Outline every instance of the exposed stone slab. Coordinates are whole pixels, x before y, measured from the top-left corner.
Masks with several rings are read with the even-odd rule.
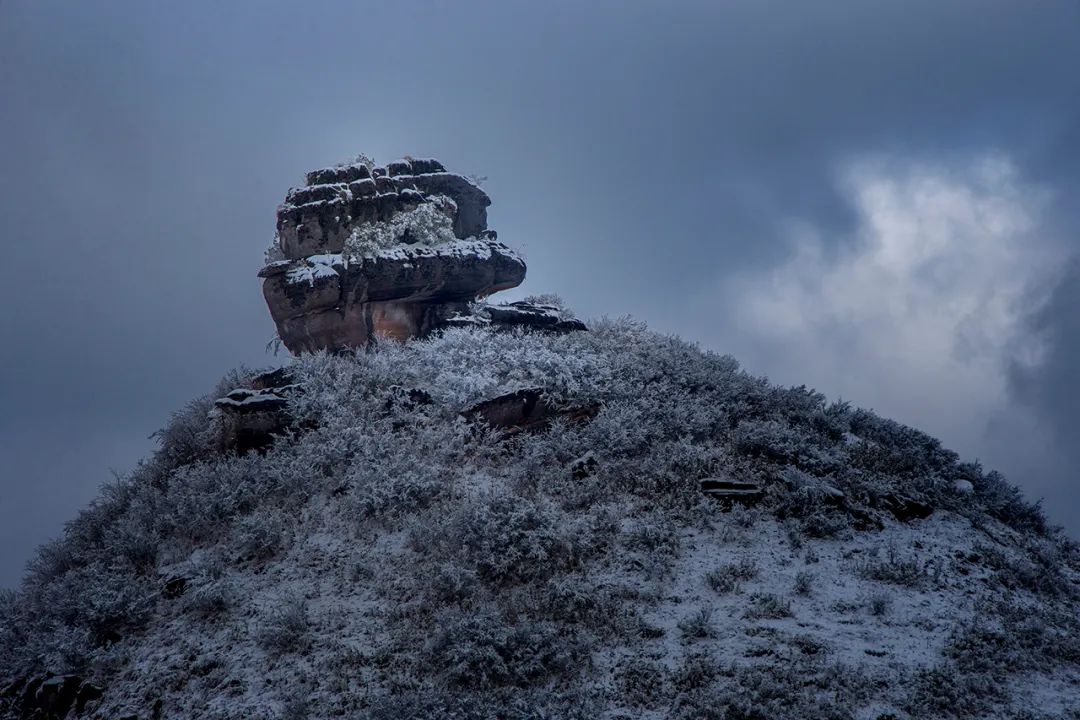
[[[587,330],[587,326],[581,321],[570,316],[558,306],[521,301],[502,304],[486,304],[474,310],[458,314],[447,319],[443,327],[488,327],[495,330],[510,330],[515,328],[560,333]]]
[[[557,417],[572,422],[580,422],[594,417],[599,410],[599,405],[567,407],[559,407],[548,399],[541,388],[525,388],[484,401],[463,412],[462,416],[468,421],[481,423],[491,428],[502,432],[503,437],[507,438],[523,432],[533,432],[546,429]]]
[[[497,240],[482,239],[456,242],[433,246],[401,246],[376,256],[349,261],[340,255],[319,255],[298,260],[271,263],[260,274],[265,278],[263,292],[283,343],[292,353],[360,346],[381,335],[401,340],[424,335],[454,313],[464,311],[466,301],[521,284],[525,276],[525,265],[515,253]]]

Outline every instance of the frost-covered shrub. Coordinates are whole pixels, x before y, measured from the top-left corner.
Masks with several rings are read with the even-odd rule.
[[[439,196],[432,200],[418,204],[415,208],[396,212],[388,221],[379,223],[365,223],[353,228],[345,244],[345,254],[350,259],[360,259],[376,255],[380,252],[401,244],[430,246],[453,242],[456,238],[453,231],[453,219],[457,206],[449,197]]]
[[[568,720],[593,720],[603,714],[603,706],[596,697],[578,693],[547,689],[527,690],[504,688],[496,692],[463,694],[455,689],[433,689],[426,686],[424,689],[376,697],[367,712],[359,716],[362,720],[431,720],[444,718],[458,720],[548,720],[556,718]]]
[[[692,641],[715,636],[715,629],[713,623],[713,608],[704,605],[692,614],[678,621],[677,625],[684,641]]]
[[[570,669],[578,651],[573,639],[560,634],[554,624],[520,619],[513,624],[491,610],[472,613],[451,611],[439,618],[436,632],[424,649],[425,659],[453,686],[478,689],[488,689],[503,686],[527,687]]]
[[[294,595],[286,595],[276,599],[275,604],[261,613],[256,633],[256,638],[260,646],[268,653],[274,655],[300,651],[306,647],[309,641],[310,623],[306,602],[301,597]]]
[[[234,524],[232,534],[232,545],[239,557],[246,560],[265,561],[277,555],[286,544],[286,524],[282,513],[275,508],[258,509],[250,514],[242,517]]]
[[[622,702],[631,707],[651,707],[668,694],[670,683],[668,669],[661,663],[649,657],[635,656],[625,661],[616,671],[615,678]]]
[[[973,483],[976,497],[980,500],[989,515],[1020,531],[1034,532],[1045,535],[1049,529],[1045,514],[1038,502],[1030,503],[1025,500],[1019,488],[1010,484],[998,473],[991,472],[984,475],[980,473]]]
[[[354,487],[353,494],[354,504],[361,518],[376,518],[416,512],[427,507],[445,491],[447,486],[446,479],[437,477],[413,469],[397,474],[390,474],[380,482],[365,483]]]
[[[858,576],[864,579],[890,583],[910,587],[917,587],[923,585],[929,578],[925,565],[920,563],[916,557],[903,557],[894,547],[890,547],[885,558],[868,558],[855,564],[855,571]]]
[[[757,564],[751,559],[743,559],[736,563],[729,563],[723,564],[706,573],[705,579],[710,588],[719,594],[726,594],[738,591],[741,582],[755,579],[758,575],[759,571]]]
[[[867,598],[866,603],[868,609],[871,615],[878,617],[884,616],[888,614],[892,606],[892,597],[885,593],[878,592],[871,595]]]
[[[1043,605],[1002,603],[990,608],[986,615],[978,617],[972,622],[955,628],[947,640],[944,655],[953,661],[960,671],[980,675],[999,675],[1040,669],[1049,671],[1062,665],[1080,665],[1080,641],[1076,632],[1080,625],[1080,621],[1070,609],[1056,610]]]
[[[598,586],[587,576],[577,573],[554,577],[544,586],[541,607],[546,609],[552,620],[583,626],[595,631],[602,630],[609,630],[617,620],[618,603],[609,588]]]
[[[741,421],[732,434],[732,443],[735,451],[781,465],[790,464],[811,473],[832,471],[838,464],[837,458],[826,451],[809,428],[778,419],[749,419]]]
[[[460,567],[452,563],[445,562],[439,564],[430,575],[425,578],[423,591],[429,603],[437,607],[464,603],[477,593],[478,579],[475,571]]]
[[[854,720],[853,707],[857,707],[865,697],[867,684],[858,672],[839,665],[812,664],[801,661],[749,666],[732,666],[723,670],[708,688],[680,696],[668,716],[677,720],[759,720],[777,718],[799,718],[805,720]],[[820,688],[829,688],[828,693],[821,693]]]
[[[826,664],[811,640],[768,634],[768,653],[733,656],[735,665],[678,663],[711,641],[681,645],[656,619],[672,611],[672,586],[693,595],[674,615],[691,616],[711,590],[725,594],[754,579],[756,565],[715,568],[705,580],[679,576],[700,567],[702,543],[756,545],[780,530],[779,546],[758,559],[798,569],[797,554],[830,569],[836,544],[813,539],[873,531],[883,500],[901,494],[963,515],[1002,543],[1000,557],[980,550],[998,583],[985,589],[1031,602],[1033,623],[995,609],[978,629],[956,635],[942,665],[963,691],[978,691],[982,677],[995,676],[1009,683],[1028,669],[1072,667],[1077,661],[1072,581],[1080,566],[1076,549],[1042,528],[1017,493],[917,431],[825,399],[804,388],[777,388],[741,372],[735,362],[628,321],[600,320],[587,332],[555,336],[458,329],[417,342],[380,344],[358,353],[304,355],[290,367],[305,390],[290,401],[297,432],[277,439],[265,454],[221,454],[205,434],[204,404],[172,420],[154,457],[114,484],[38,555],[19,593],[0,613],[0,655],[22,674],[44,670],[98,673],[111,692],[137,692],[145,679],[173,705],[192,696],[167,684],[168,666],[135,681],[124,648],[140,650],[187,623],[210,642],[226,642],[280,681],[285,667],[319,673],[318,689],[309,693],[312,716],[541,718],[604,715],[620,702],[620,659],[658,652],[654,689],[633,690],[658,715],[687,718],[842,718],[864,708],[866,682],[858,673]],[[525,387],[542,387],[557,406],[598,406],[594,419],[504,440],[472,428],[459,415],[476,402]],[[762,484],[766,494],[754,507],[725,511],[700,493],[700,479],[720,475]],[[905,584],[939,566],[944,550],[932,544],[924,551],[939,562],[875,558],[853,568],[872,580]],[[303,602],[282,611],[265,593],[304,582],[319,586],[319,623],[308,623]],[[776,629],[754,620],[791,613],[787,600],[769,594],[748,599],[750,623],[736,613],[711,620]],[[822,603],[818,611],[843,613],[842,623],[872,622],[863,597]],[[250,692],[236,696],[237,714],[271,716],[282,709]],[[931,708],[950,702],[929,673],[915,685]],[[793,466],[813,482],[843,491],[843,499],[787,482]],[[162,581],[178,572],[190,580],[183,598],[163,598]],[[198,681],[206,689],[229,678],[222,665]],[[883,534],[917,533],[932,524],[890,525]],[[954,479],[971,481],[977,492],[961,496],[952,490]],[[944,593],[967,582],[959,575],[940,587]],[[276,545],[258,562],[236,562]],[[284,663],[278,655],[310,649]],[[584,472],[574,463],[591,452]],[[1021,532],[1001,532],[997,519]]]
[[[475,569],[479,577],[488,582],[497,585],[529,581],[573,568],[582,556],[584,544],[564,515],[552,506],[532,499],[501,492],[478,497],[463,505],[440,527],[433,528],[422,523],[414,529],[412,543],[419,549],[432,548],[460,559]]]
[[[750,620],[765,619],[780,619],[792,616],[790,602],[774,594],[768,593],[756,593],[751,595],[743,616]]]
[[[905,709],[915,717],[936,717],[966,719],[987,717],[994,708],[1007,704],[1010,698],[1009,688],[994,677],[968,674],[958,671],[952,663],[943,663],[938,666],[918,672],[910,695],[905,704]]]
[[[219,578],[200,582],[186,591],[183,598],[183,606],[186,611],[202,617],[211,617],[219,615],[228,611],[236,601],[237,592],[232,582],[225,578]]]
[[[793,590],[796,595],[805,596],[811,595],[816,578],[815,574],[808,571],[801,571],[796,574],[794,581]]]

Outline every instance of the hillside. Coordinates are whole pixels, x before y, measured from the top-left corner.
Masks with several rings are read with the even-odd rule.
[[[278,210],[278,234],[259,276],[282,342],[296,357],[280,370],[232,372],[215,391],[178,412],[158,435],[161,448],[68,524],[62,537],[42,548],[17,592],[0,595],[0,718],[394,719],[663,718],[682,720],[1004,718],[1030,720],[1080,718],[1080,550],[1003,478],[961,459],[928,435],[802,387],[782,388],[742,371],[735,361],[626,319],[582,322],[549,295],[501,305],[476,300],[524,281],[526,264],[486,226],[487,194],[433,160],[406,159],[380,168],[361,156],[355,162],[311,172]]]
[[[161,434],[162,449],[71,523],[63,538],[43,548],[19,594],[4,598],[2,653],[9,678],[75,673],[104,690],[79,717],[311,717],[644,717],[777,718],[1076,717],[1080,660],[1077,596],[1080,556],[1010,484],[959,459],[924,434],[801,388],[783,389],[740,372],[734,361],[620,320],[597,323],[590,331],[555,335],[459,328],[406,346],[384,342],[365,353],[303,356],[291,368],[303,390],[290,401],[295,430],[262,453],[221,452],[205,421],[210,398],[190,404]],[[481,400],[524,387],[543,387],[557,407],[599,406],[591,419],[515,434],[479,430],[459,414]],[[731,478],[761,486],[761,496],[730,504],[702,494],[701,478]],[[933,509],[926,518],[897,519],[904,505]],[[423,390],[431,402],[408,402],[401,388]],[[240,372],[221,387],[239,385],[250,375]]]

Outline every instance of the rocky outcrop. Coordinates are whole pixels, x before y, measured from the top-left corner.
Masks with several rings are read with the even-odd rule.
[[[525,276],[525,263],[487,228],[488,195],[470,179],[446,171],[439,161],[408,159],[375,169],[360,163],[308,172],[305,187],[291,190],[278,211],[277,239],[273,254],[282,258],[261,269],[264,295],[284,345],[293,353],[361,347],[379,336],[402,340],[424,335],[466,309],[468,302],[520,284]],[[414,225],[401,222],[423,209]]]
[[[289,396],[301,390],[300,386],[294,383],[288,369],[283,368],[256,376],[249,386],[232,390],[225,397],[217,399],[211,414],[211,420],[217,431],[219,449],[223,451],[234,451],[242,454],[254,450],[261,451],[271,445],[275,437],[285,433],[291,426],[293,420],[288,410]]]
[[[545,394],[542,388],[526,388],[495,397],[477,404],[461,414],[467,420],[500,432],[504,439],[521,433],[545,430],[558,418],[570,423],[582,422],[596,416],[600,405],[594,404],[584,406],[562,407],[552,402]]]
[[[525,265],[507,246],[488,238],[417,247],[403,246],[369,257],[351,259],[342,254],[325,254],[292,261],[272,262],[259,273],[264,279],[264,294],[284,345],[294,353],[363,346],[377,336],[402,340],[425,335],[446,319],[465,310],[467,303],[475,298],[518,285],[524,279]]]
[[[556,305],[525,301],[518,301],[504,304],[486,304],[468,311],[457,313],[444,321],[441,327],[488,327],[495,330],[510,330],[516,328],[558,333],[587,330],[585,324],[567,313],[564,309]]]
[[[702,493],[712,499],[725,503],[751,503],[761,499],[765,495],[762,487],[756,483],[740,481],[736,481],[726,477],[710,477],[699,480]]]

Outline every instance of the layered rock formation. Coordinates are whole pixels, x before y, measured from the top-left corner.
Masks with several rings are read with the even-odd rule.
[[[313,171],[306,175],[307,186],[291,190],[277,213],[277,240],[271,254],[281,257],[260,270],[264,294],[283,344],[294,353],[363,346],[378,336],[402,340],[425,335],[448,319],[465,313],[469,301],[521,284],[525,274],[525,263],[487,228],[488,195],[470,179],[447,171],[438,161],[410,159],[375,168],[359,163]]]

